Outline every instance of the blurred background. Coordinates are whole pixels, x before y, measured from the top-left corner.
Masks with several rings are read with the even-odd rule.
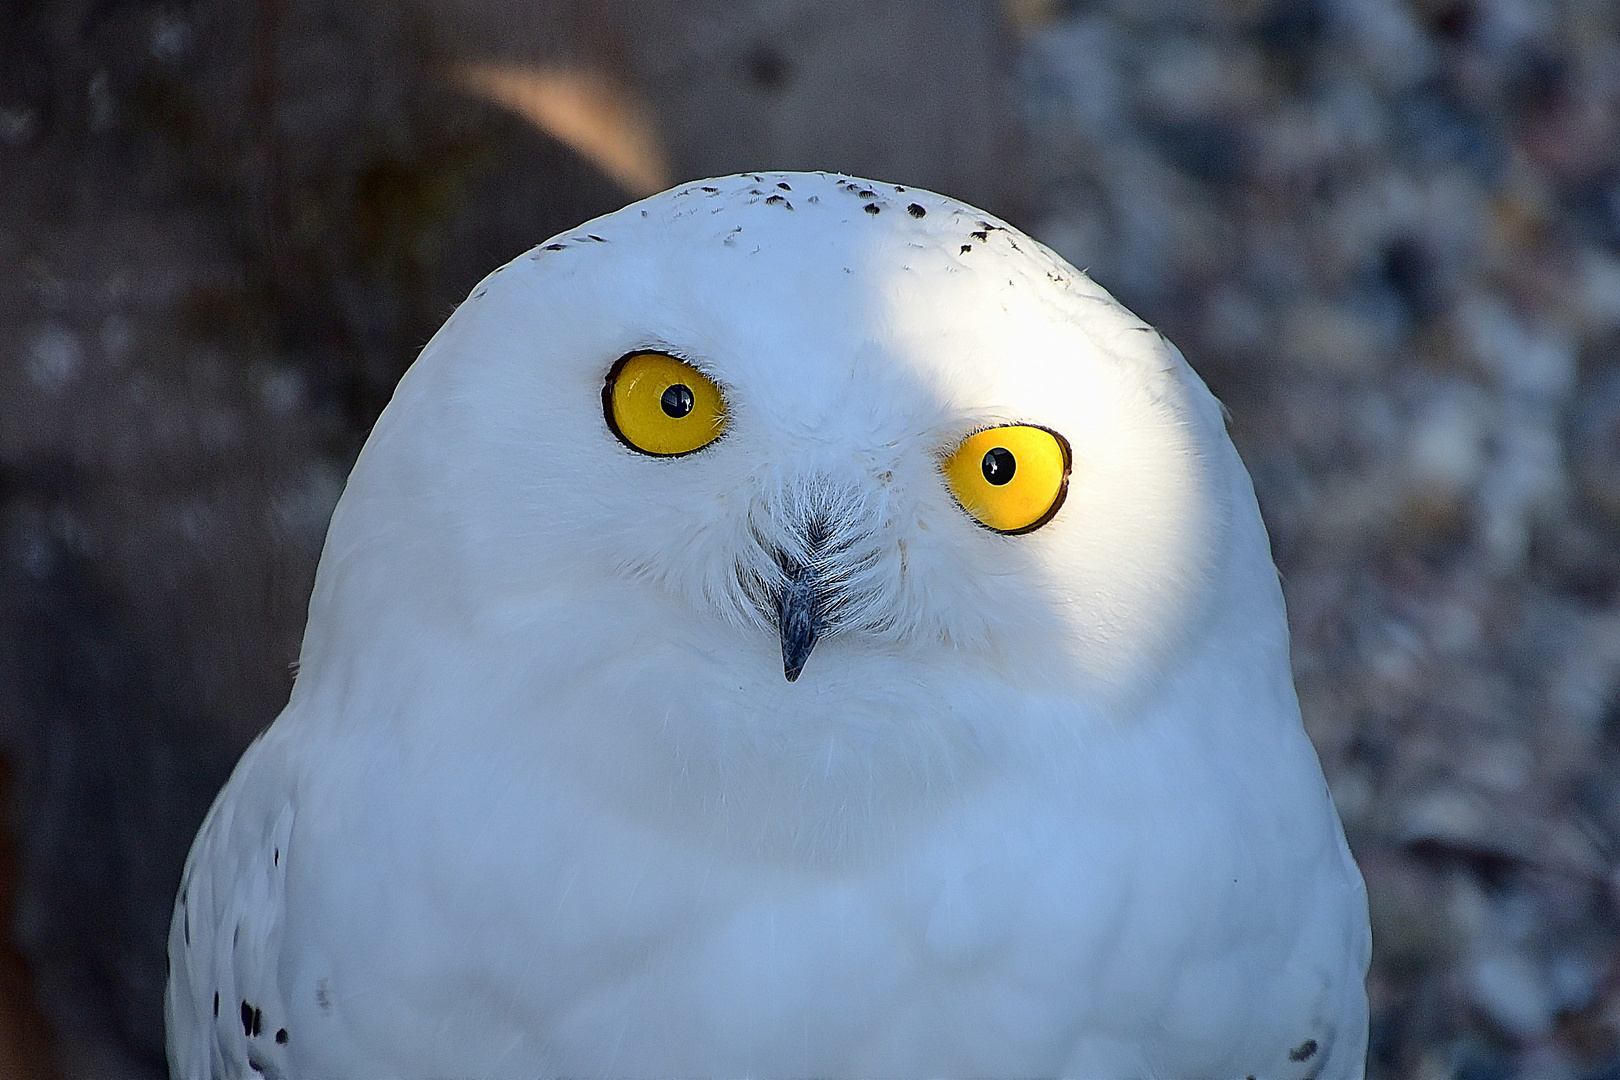
[[[1285,580],[1302,705],[1369,887],[1374,927],[1372,1076],[1620,1080],[1620,12],[1614,0],[149,0],[0,0],[0,912],[0,1076],[37,1080],[164,1076],[161,1002],[167,917],[190,836],[239,752],[284,703],[325,523],[365,434],[413,355],[479,276],[552,234],[678,180],[747,169],[820,167],[935,189],[1001,214],[1055,248],[1175,340],[1231,410],[1231,429],[1256,481]]]

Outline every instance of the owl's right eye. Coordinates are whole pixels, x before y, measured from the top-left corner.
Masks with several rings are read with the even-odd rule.
[[[1048,522],[1060,510],[1066,495],[1072,459],[1068,441],[1056,432],[1044,427],[1014,424],[985,429],[968,436],[940,465],[947,483],[961,506],[980,523],[996,532],[1015,535],[1033,531]]]
[[[609,371],[603,391],[604,412],[609,429],[632,450],[655,456],[681,456],[706,447],[724,433],[727,417],[726,401],[717,384],[689,363],[664,353],[634,352],[620,359]]]

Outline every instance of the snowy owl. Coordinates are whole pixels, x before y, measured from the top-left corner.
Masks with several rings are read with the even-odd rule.
[[[1363,886],[1298,714],[1282,598],[1254,495],[1216,402],[1172,345],[1059,257],[989,214],[924,191],[827,174],[763,173],[692,183],[595,220],[516,259],[481,282],[407,372],[360,456],[330,525],[290,704],[240,761],[194,842],[173,915],[166,1010],[173,1075],[181,1080],[448,1077],[1359,1077],[1364,1066],[1369,933]]]

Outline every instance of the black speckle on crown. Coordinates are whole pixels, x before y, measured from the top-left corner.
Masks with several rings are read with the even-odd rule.
[[[776,186],[780,189],[791,192],[792,190],[791,186],[785,182],[778,182]]]
[[[720,190],[719,188],[711,186],[703,186],[701,190],[710,194],[718,194]]]
[[[277,1044],[286,1044],[289,1040],[289,1034],[286,1028],[281,1028],[276,1031],[274,1038]]]
[[[966,254],[972,251],[972,244],[963,244],[960,248],[959,254]]]
[[[981,230],[979,231],[975,231],[970,235],[974,238],[982,242],[988,239],[988,230]]]
[[[564,243],[553,243],[545,246],[544,250],[551,251],[559,251],[563,250],[568,246]]]
[[[908,204],[907,211],[912,217],[920,219],[926,216],[926,209],[919,204],[915,203]]]
[[[894,191],[897,193],[903,193],[907,190],[902,186],[898,185],[894,185]]]
[[[873,215],[880,213],[880,207],[875,203],[869,203],[865,205],[864,209],[866,213]]]
[[[765,200],[767,205],[781,205],[788,210],[793,210],[792,204],[787,199],[780,195],[772,195]]]
[[[876,193],[872,190],[863,188],[856,193],[860,196],[858,197],[867,199],[874,198]]]

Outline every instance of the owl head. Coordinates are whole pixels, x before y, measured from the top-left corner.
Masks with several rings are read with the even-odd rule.
[[[1006,737],[1020,708],[1084,723],[1151,698],[1186,650],[1261,582],[1263,636],[1282,641],[1281,607],[1251,489],[1212,398],[1171,344],[1052,252],[991,216],[933,193],[824,173],[757,173],[689,184],[627,207],[546,242],[485,278],[424,350],[375,428],[332,523],[311,613],[301,683],[368,651],[393,649],[439,670],[470,664],[480,685],[510,681],[575,738],[594,741],[614,722],[672,744],[685,769],[776,754],[802,771],[835,757],[857,773],[885,755],[932,776]]]

